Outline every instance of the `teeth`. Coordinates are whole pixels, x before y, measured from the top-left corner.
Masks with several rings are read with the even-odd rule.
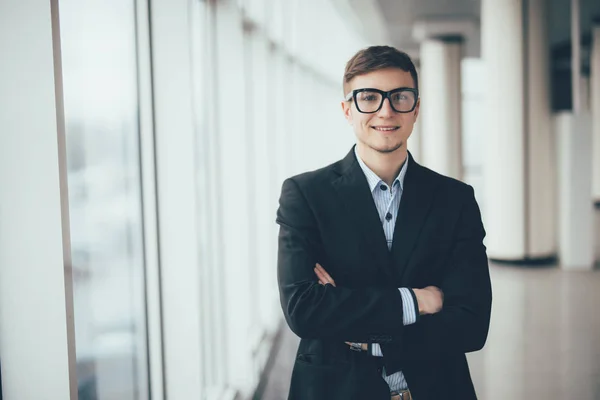
[[[385,131],[391,131],[397,129],[395,128],[389,128],[375,127],[376,130]]]

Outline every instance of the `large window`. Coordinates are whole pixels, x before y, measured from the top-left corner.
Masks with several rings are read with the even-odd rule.
[[[144,263],[140,174],[135,21],[135,4],[133,0],[61,0],[60,5],[61,37],[66,128],[70,220],[72,253],[78,388],[80,400],[135,400],[148,398],[148,373],[144,284]]]

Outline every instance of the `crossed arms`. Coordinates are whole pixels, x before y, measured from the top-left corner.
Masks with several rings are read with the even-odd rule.
[[[434,286],[429,286],[423,289],[411,289],[415,296],[419,315],[427,315],[434,314],[442,310],[443,302],[443,292],[438,288]],[[324,286],[328,284],[337,287],[335,281],[321,265],[317,263],[314,269],[319,284]],[[402,287],[401,294],[403,303],[409,303],[408,307],[415,307],[411,294],[405,294],[410,290]],[[403,308],[405,312],[403,322],[405,326],[410,325],[416,322],[416,318],[407,318],[406,307]],[[373,343],[373,356],[383,356],[379,343]],[[360,343],[362,350],[368,350],[368,343]],[[350,346],[352,346],[352,342],[345,342]]]
[[[284,181],[277,218],[280,227],[278,261],[278,278],[282,308],[289,326],[300,338],[315,339],[336,339],[344,342],[367,343],[382,343],[387,357],[389,348],[397,356],[409,359],[413,357],[439,357],[445,353],[464,353],[481,349],[486,341],[489,325],[491,302],[491,287],[485,249],[482,242],[485,234],[472,189],[465,185],[464,198],[447,270],[440,288],[429,288],[415,291],[421,316],[416,324],[404,326],[402,297],[396,288],[370,287],[354,289],[327,284],[326,276],[315,271],[321,238],[316,220],[307,200],[297,183],[292,178]]]

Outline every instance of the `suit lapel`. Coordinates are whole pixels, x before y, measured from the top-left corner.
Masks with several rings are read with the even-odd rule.
[[[397,277],[408,276],[409,271],[406,268],[412,252],[417,242],[423,224],[429,212],[433,201],[435,189],[435,182],[431,177],[427,170],[417,164],[409,153],[409,163],[404,182],[402,197],[394,230],[393,241],[391,255],[393,268]]]
[[[337,172],[341,175],[332,182],[333,186],[337,193],[339,201],[346,209],[349,215],[354,221],[375,258],[374,263],[387,278],[393,278],[390,262],[390,255],[382,225],[366,178],[356,159],[353,148],[348,155],[338,165]]]

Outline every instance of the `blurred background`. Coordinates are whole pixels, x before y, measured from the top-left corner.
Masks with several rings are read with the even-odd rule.
[[[342,159],[356,140],[341,111],[344,63],[358,50],[372,44],[391,44],[411,55],[420,73],[421,115],[407,146],[418,163],[472,185],[482,210],[494,292],[492,323],[486,348],[468,357],[479,399],[600,399],[600,124],[600,3],[596,0],[242,0],[3,0],[0,4],[0,345],[1,389],[4,400],[285,399],[298,340],[283,322],[276,280],[277,227],[274,220],[283,179]]]

